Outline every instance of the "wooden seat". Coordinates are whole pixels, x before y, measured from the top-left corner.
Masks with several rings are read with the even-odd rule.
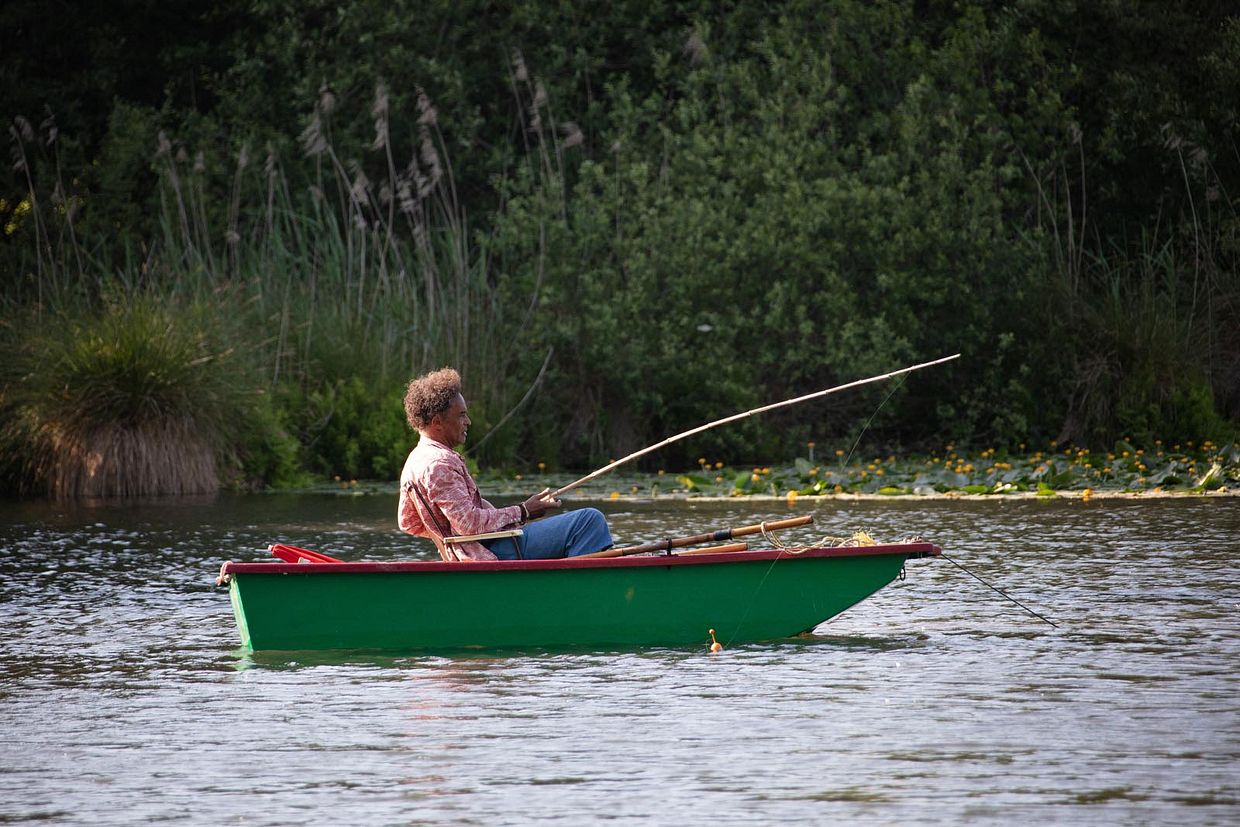
[[[443,559],[450,562],[458,559],[453,551],[449,551],[449,546],[470,542],[476,542],[484,540],[521,537],[524,533],[522,529],[503,530],[476,534],[451,536],[440,538],[432,532],[431,536]]]

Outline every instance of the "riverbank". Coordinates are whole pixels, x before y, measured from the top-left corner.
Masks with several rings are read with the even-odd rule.
[[[1120,500],[1186,498],[1240,498],[1240,485],[1203,491],[1189,489],[1134,491],[1098,491],[1087,489],[1081,491],[1011,492],[972,494],[955,491],[916,493],[827,493],[812,495],[781,496],[769,494],[714,495],[682,491],[659,492],[578,490],[565,495],[566,499],[582,502],[618,501],[691,500],[697,502],[721,502],[739,499],[756,502],[785,502],[790,504],[840,500],[877,501],[906,499],[919,500],[1005,501],[1012,500]],[[396,495],[396,483],[357,482],[344,484],[326,484],[296,489],[287,489],[276,493],[333,493],[345,495]],[[529,488],[517,488],[510,484],[487,488],[486,494],[494,499],[529,493]]]

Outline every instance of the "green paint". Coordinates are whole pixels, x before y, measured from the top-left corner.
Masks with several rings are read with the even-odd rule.
[[[807,631],[869,596],[896,578],[906,558],[902,553],[871,556],[724,562],[690,565],[493,571],[254,573],[233,573],[230,591],[243,645],[255,650],[499,648],[537,646],[678,645],[708,642],[710,627],[725,644],[783,638]]]

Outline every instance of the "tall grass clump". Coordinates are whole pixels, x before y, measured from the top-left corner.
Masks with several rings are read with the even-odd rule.
[[[496,338],[487,335],[495,310],[486,281],[486,263],[471,250],[469,223],[457,199],[435,109],[425,95],[419,96],[415,133],[407,160],[396,161],[385,86],[378,84],[371,112],[376,127],[371,158],[341,158],[332,141],[332,121],[339,116],[337,98],[325,87],[300,138],[303,155],[288,162],[268,145],[261,164],[255,164],[249,146],[241,145],[232,158],[211,157],[161,133],[154,163],[160,175],[162,233],[158,240],[158,261],[174,278],[176,290],[207,296],[227,284],[246,307],[248,321],[264,329],[259,344],[273,384],[288,378],[300,380],[336,359],[378,376],[404,376],[412,366],[446,360],[457,363],[494,364]],[[227,204],[218,203],[220,178],[232,179]],[[353,357],[361,352],[370,358],[360,365]]]
[[[233,457],[231,442],[244,406],[233,351],[213,339],[205,308],[185,308],[175,312],[159,303],[142,299],[133,304],[110,304],[74,317],[30,317],[5,329],[10,359],[6,362],[0,396],[4,424],[0,429],[0,467],[9,486],[19,492],[46,494],[58,499],[213,493]]]

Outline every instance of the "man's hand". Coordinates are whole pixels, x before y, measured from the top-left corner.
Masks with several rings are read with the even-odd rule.
[[[548,511],[561,507],[561,501],[550,496],[550,489],[546,488],[541,492],[532,496],[523,503],[525,509],[530,519],[534,519],[544,515]]]

